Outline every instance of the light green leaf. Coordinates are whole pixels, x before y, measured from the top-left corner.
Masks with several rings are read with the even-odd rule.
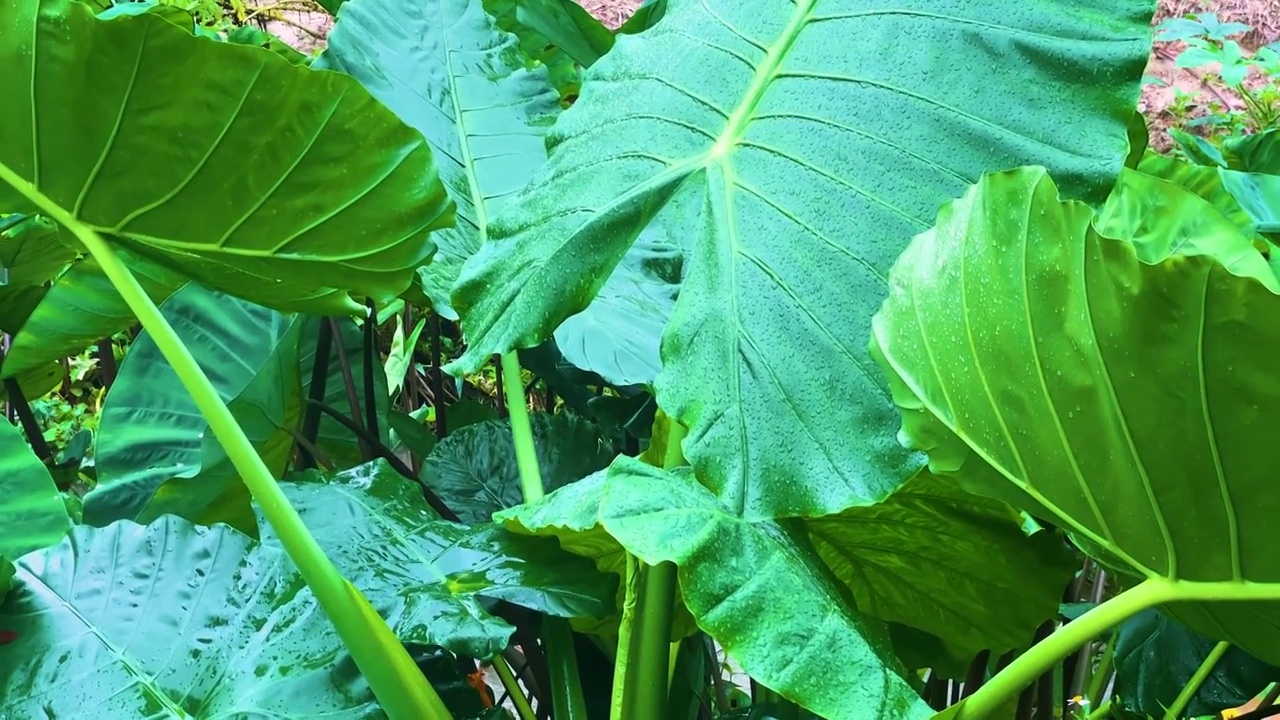
[[[1194,204],[1164,206],[1161,216],[1140,219],[1149,230],[1136,239],[1143,247],[1095,232],[1088,206],[1058,200],[1057,189],[1041,167],[991,174],[940,212],[937,227],[916,237],[892,272],[890,297],[874,321],[874,339],[903,415],[902,441],[928,451],[931,471],[1008,499],[1073,531],[1088,551],[1133,576],[1170,578],[1185,583],[1253,584],[1255,594],[1280,581],[1269,520],[1280,508],[1273,500],[1268,418],[1280,411],[1280,395],[1271,358],[1280,348],[1280,298],[1255,277],[1240,277],[1223,264],[1239,257],[1244,236],[1183,245],[1175,256],[1161,257],[1158,227],[1174,232],[1188,221],[1174,214],[1201,212]],[[1232,641],[1265,659],[1277,659],[1276,603],[1175,603],[1168,611],[1199,631]]]
[[[1172,255],[1214,255],[1235,275],[1254,278],[1275,292],[1280,292],[1280,283],[1246,232],[1249,227],[1247,216],[1242,218],[1238,206],[1233,213],[1229,199],[1214,195],[1213,185],[1204,184],[1200,189],[1218,200],[1231,216],[1226,215],[1180,185],[1146,174],[1125,169],[1118,177],[1114,191],[1095,223],[1098,232],[1109,237],[1122,237],[1133,243],[1138,259],[1146,264],[1156,264]]]
[[[29,552],[50,546],[60,541],[72,525],[64,503],[48,470],[35,455],[20,431],[6,420],[0,420],[0,490],[4,499],[0,504],[0,526],[6,528],[0,536],[0,559],[14,560]]]
[[[0,46],[0,95],[12,101],[0,121],[0,208],[21,211],[39,209],[58,220],[102,233],[215,289],[278,308],[337,314],[362,312],[361,297],[387,302],[405,290],[434,247],[427,234],[452,223],[452,206],[438,178],[426,143],[350,78],[291,65],[278,55],[255,48],[198,38],[153,13],[100,21],[87,6],[68,0],[17,0],[0,5],[0,27],[7,28]]]
[[[405,337],[401,316],[397,315],[395,332],[384,368],[389,395],[394,398],[403,386],[406,375],[413,362],[413,354],[422,331],[426,325],[426,319],[420,319],[409,336]]]
[[[1275,175],[1224,170],[1219,170],[1225,188],[1245,210],[1253,221],[1253,226],[1261,233],[1275,234],[1280,233],[1280,174]]]
[[[1280,175],[1280,128],[1271,128],[1258,133],[1235,136],[1223,140],[1223,152],[1227,159],[1224,165],[1247,172]]]
[[[5,711],[15,717],[82,717],[87,712],[110,718],[338,717],[356,719],[385,717],[333,629],[288,558],[279,548],[263,546],[226,526],[200,527],[167,515],[148,527],[122,520],[105,528],[78,526],[57,546],[27,555],[17,562],[16,586],[0,607],[0,626],[17,634],[0,658],[0,697],[5,697]]]
[[[1252,218],[1224,186],[1220,168],[1192,163],[1170,155],[1162,155],[1149,150],[1143,156],[1136,170],[1179,185],[1211,204],[1216,211],[1242,230],[1249,231],[1253,226]],[[1132,176],[1127,174],[1120,179],[1125,182],[1132,182]],[[1148,198],[1148,192],[1138,194],[1138,198]],[[1172,196],[1172,193],[1155,193],[1156,198],[1162,194]]]
[[[220,486],[238,477],[210,433],[206,446],[207,423],[148,333],[143,333],[133,343],[105,400],[100,421],[96,458],[98,484],[85,499],[85,522],[100,526],[121,518],[136,519],[161,485],[175,478],[195,479],[198,483]],[[296,408],[298,391],[295,318],[191,284],[166,301],[160,309],[198,362],[224,402],[235,404],[244,396],[238,420],[251,420],[252,406],[271,399],[283,405],[267,413],[278,417],[285,413],[285,402]],[[279,428],[263,422],[246,423],[245,429],[272,471],[282,474],[289,448],[280,453]],[[281,353],[295,357],[291,384],[280,365]],[[271,377],[257,384],[258,398],[248,391],[261,373]],[[287,401],[283,398],[291,392],[295,399]]]
[[[547,81],[545,71],[527,70],[515,49],[516,38],[499,31],[478,0],[348,0],[329,38],[327,50],[312,66],[343,72],[354,77],[375,97],[426,138],[434,154],[444,186],[457,205],[457,224],[432,235],[439,249],[431,264],[418,270],[422,289],[442,316],[456,320],[448,295],[462,263],[482,244],[491,217],[546,160],[543,133],[558,111],[558,97]]]
[[[420,479],[468,524],[488,522],[494,512],[520,504],[523,497],[509,420],[503,419],[477,423],[453,431],[437,444],[422,466]],[[568,413],[552,415],[537,413],[530,417],[536,454],[544,488],[548,492],[576,481],[607,466],[615,454],[594,423]]]
[[[617,580],[596,571],[591,562],[562,552],[551,539],[520,537],[490,524],[469,527],[439,519],[427,506],[416,484],[398,475],[382,459],[327,478],[313,472],[302,474],[283,486],[288,497],[322,547],[346,578],[359,588],[381,613],[399,618],[391,626],[405,642],[442,645],[453,652],[488,658],[506,646],[512,628],[486,610],[488,601],[504,600],[560,617],[603,617],[612,613]]]
[[[690,473],[671,474],[624,456],[610,467],[600,511],[604,528],[629,551],[648,564],[670,561],[677,565],[681,597],[698,622],[757,681],[830,720],[869,720],[927,718],[934,714],[899,673],[883,625],[854,612],[844,588],[825,569],[796,521],[746,521],[695,481]]]
[[[95,342],[124,330],[136,323],[134,314],[92,257],[85,257],[76,262],[54,282],[19,328],[15,328],[11,349],[4,361],[0,377],[13,377],[76,354]],[[120,255],[154,303],[161,303],[186,284],[186,280],[162,266],[123,250]]]
[[[663,337],[658,404],[690,429],[685,455],[729,507],[749,518],[822,515],[881,499],[919,467],[919,459],[891,442],[895,416],[886,388],[865,351],[870,317],[886,294],[886,272],[911,235],[928,227],[939,205],[985,171],[1038,160],[1069,179],[1072,193],[1101,202],[1127,154],[1127,130],[1149,48],[1150,0],[1046,0],[1038,3],[901,0],[895,3],[740,0],[671,1],[662,22],[639,35],[620,35],[613,50],[588,71],[582,95],[547,135],[552,159],[490,224],[489,240],[466,266],[452,295],[468,341],[467,354],[447,368],[450,373],[474,371],[495,354],[545,341],[564,320],[587,307],[641,233],[656,221],[676,229],[687,254],[679,300]]]

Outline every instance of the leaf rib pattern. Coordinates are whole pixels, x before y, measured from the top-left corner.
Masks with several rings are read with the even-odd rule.
[[[449,302],[449,290],[463,262],[474,253],[486,237],[491,215],[513,195],[545,160],[544,131],[559,111],[558,95],[549,82],[546,69],[527,70],[518,54],[516,37],[500,31],[479,0],[349,0],[316,67],[338,70],[356,78],[378,99],[424,136],[436,157],[446,190],[457,205],[457,225],[434,234],[439,249],[431,264],[419,271],[419,283],[437,311],[454,320],[457,316]]]
[[[662,408],[690,428],[685,451],[703,479],[729,506],[751,518],[819,515],[878,500],[918,469],[921,459],[892,443],[893,405],[865,353],[868,321],[886,292],[887,269],[911,235],[927,227],[939,204],[988,169],[1042,161],[1063,178],[1074,195],[1099,200],[1123,160],[1126,125],[1146,49],[1149,3],[1051,2],[1038,4],[899,1],[888,11],[863,0],[789,3],[682,0],[670,3],[669,18],[640,36],[625,36],[588,71],[582,94],[548,133],[549,162],[493,220],[488,241],[465,267],[453,292],[470,350],[450,371],[472,370],[494,353],[537,345],[592,302],[644,232],[654,227],[676,228],[686,257],[679,297],[663,333],[657,396]],[[1107,89],[1082,79],[1099,66],[1118,79]],[[994,80],[975,87],[971,67],[991,67]],[[904,38],[930,43],[927,57],[921,57]]]
[[[100,21],[89,6],[67,0],[16,0],[0,10],[0,23],[31,34],[0,46],[4,66],[23,70],[0,79],[0,92],[26,103],[0,119],[0,164],[23,181],[0,189],[0,206],[10,210],[66,213],[62,220],[121,239],[128,247],[210,286],[283,309],[337,314],[360,311],[352,294],[386,302],[400,293],[434,250],[429,233],[452,223],[453,207],[440,182],[426,143],[348,78],[332,73],[317,73],[259,49],[197,37],[153,13]],[[84,117],[103,118],[103,123],[83,126]],[[345,287],[327,287],[339,276]]]

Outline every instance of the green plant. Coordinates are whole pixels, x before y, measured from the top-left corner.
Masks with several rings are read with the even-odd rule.
[[[1217,65],[1212,77],[1241,100],[1245,109],[1244,118],[1238,119],[1224,108],[1213,113],[1206,120],[1215,124],[1228,124],[1228,133],[1244,130],[1259,131],[1274,127],[1280,117],[1280,106],[1276,101],[1277,90],[1280,85],[1280,56],[1275,45],[1262,47],[1248,56],[1238,42],[1229,37],[1251,31],[1250,25],[1235,22],[1221,23],[1214,13],[1205,12],[1179,18],[1170,18],[1157,26],[1157,41],[1182,41],[1187,45],[1176,57],[1175,66],[1185,68],[1202,68]],[[1260,88],[1250,88],[1246,83],[1251,70],[1256,70],[1263,81]]]
[[[1232,664],[1247,651],[1273,662],[1275,579],[1262,530],[1271,508],[1260,431],[1277,400],[1268,365],[1278,280],[1267,257],[1274,133],[1191,147],[1212,166],[1147,154],[1133,110],[1150,42],[1148,0],[908,3],[894,12],[822,2],[652,2],[616,35],[565,3],[518,0],[349,0],[316,62],[198,32],[190,16],[158,5],[122,12],[65,0],[20,0],[0,9],[0,94],[14,102],[0,112],[0,255],[20,283],[0,291],[0,324],[13,338],[0,375],[12,382],[140,323],[104,399],[94,449],[96,483],[78,511],[15,429],[0,422],[1,514],[14,529],[0,545],[0,692],[16,713],[68,716],[88,705],[121,716],[493,717],[503,701],[472,682],[491,665],[521,719],[1009,717],[1021,694],[1042,713],[1150,710],[1217,709],[1263,687]],[[1133,674],[1132,638],[1148,637],[1180,661]],[[749,692],[731,686],[720,652],[750,675]],[[1208,523],[1191,514],[1229,507]]]

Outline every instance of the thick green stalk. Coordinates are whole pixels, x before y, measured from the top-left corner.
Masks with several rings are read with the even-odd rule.
[[[1191,582],[1170,580],[1165,578],[1150,578],[1098,605],[1037,644],[1012,662],[973,695],[947,712],[949,720],[982,720],[992,716],[1003,704],[1081,645],[1128,618],[1144,610],[1174,601],[1280,601],[1280,584],[1260,584],[1233,582]]]
[[[527,698],[520,687],[510,667],[500,652],[491,659],[494,667],[505,690],[515,706],[520,720],[536,720],[536,716]]]
[[[610,720],[622,720],[625,716],[625,705],[630,694],[628,690],[628,679],[632,678],[630,661],[632,652],[632,631],[636,624],[635,618],[638,599],[638,586],[640,561],[629,553],[625,554],[624,597],[619,629],[618,646],[615,658],[610,710]]]
[[[340,636],[388,716],[396,720],[422,718],[449,720],[450,714],[404,648],[358,590],[345,580],[315,541],[200,366],[129,269],[120,260],[114,249],[101,235],[78,220],[0,162],[0,179],[21,192],[47,215],[73,232],[93,257],[147,331],[199,409],[292,560]]]
[[[1167,709],[1164,715],[1164,720],[1177,720],[1208,677],[1214,669],[1231,644],[1225,641],[1220,641],[1215,645],[1172,703]]]
[[[566,619],[543,615],[542,637],[546,652],[551,685],[552,706],[557,720],[585,720],[587,716],[571,629]],[[523,494],[526,504],[541,499],[545,493],[538,465],[531,425],[517,354],[513,351],[501,355],[503,387],[507,400],[509,418]]]
[[[555,720],[587,720],[586,704],[578,670],[573,635],[568,619],[544,616],[541,634],[548,660],[551,683],[552,715]]]
[[[545,493],[538,465],[519,362],[516,352],[512,351],[501,355],[501,362],[503,389],[506,396],[510,423],[521,482],[524,502],[531,503],[541,499]]]
[[[629,616],[624,612],[619,651],[615,672],[612,720],[646,720],[663,717],[667,708],[670,673],[670,636],[677,582],[677,568],[673,563],[663,562],[652,566],[636,562],[636,575],[627,588],[627,604],[635,603]],[[675,419],[670,419],[663,468],[672,469],[685,463],[681,448],[685,430]]]

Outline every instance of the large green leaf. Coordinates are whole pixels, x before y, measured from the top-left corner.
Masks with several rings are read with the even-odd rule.
[[[452,432],[438,444],[422,465],[421,478],[466,524],[488,522],[494,512],[520,504],[523,497],[509,420],[504,419],[476,423]],[[568,413],[552,415],[539,413],[531,416],[534,444],[544,489],[548,492],[578,480],[607,466],[614,456],[612,450],[593,423]]]
[[[65,505],[48,470],[35,455],[18,429],[6,420],[0,420],[0,491],[4,499],[0,503],[0,523],[5,529],[0,536],[0,559],[13,560],[29,552],[56,544],[72,525]]]
[[[1152,608],[1132,617],[1119,626],[1114,649],[1115,693],[1126,709],[1160,718],[1192,678],[1215,646],[1215,641],[1189,629]],[[1262,662],[1236,647],[1230,647],[1203,679],[1185,709],[1185,717],[1202,717],[1245,704],[1280,676],[1280,669]]]
[[[1223,152],[1227,166],[1247,172],[1280,175],[1280,128],[1272,128],[1262,132],[1228,138],[1223,141]]]
[[[1168,155],[1162,155],[1152,151],[1146,151],[1136,169],[1140,171],[1184,187],[1209,203],[1222,215],[1242,229],[1250,229],[1253,224],[1252,218],[1224,186],[1223,177],[1219,172],[1219,168],[1196,164]],[[1144,194],[1149,201],[1155,199]]]
[[[671,315],[679,292],[684,254],[678,245],[664,239],[637,242],[632,246],[591,303],[585,310],[569,317],[554,331],[555,342],[565,359],[580,369],[591,371],[615,386],[652,385],[661,370],[660,342],[663,330]]]
[[[617,580],[598,572],[590,561],[564,553],[553,540],[518,536],[491,524],[469,527],[439,519],[424,501],[416,484],[397,475],[384,461],[379,460],[327,478],[313,472],[300,475],[283,486],[290,501],[339,570],[368,597],[384,616],[395,616],[392,627],[405,642],[442,645],[452,651],[480,658],[489,657],[505,648],[513,628],[487,611],[490,601],[504,600],[560,617],[602,617],[612,613]]]
[[[103,404],[96,455],[98,484],[85,500],[85,522],[99,526],[121,518],[136,519],[162,484],[179,477],[210,485],[221,485],[238,477],[208,430],[205,420],[149,334],[144,332],[132,345]],[[252,406],[268,401],[275,392],[292,394],[295,400],[276,399],[282,405],[266,415],[283,415],[285,402],[296,405],[298,393],[296,317],[210,291],[193,282],[162,304],[161,311],[200,365],[223,400],[234,405],[244,395],[241,422],[249,420]],[[281,474],[289,449],[282,453],[276,439],[283,431],[268,422],[245,423],[247,432],[272,470]],[[292,384],[280,362],[281,347],[293,343]],[[260,374],[270,377],[257,385],[259,398],[248,392]]]
[[[91,344],[128,328],[136,322],[134,314],[92,257],[84,257],[55,280],[28,316],[14,332],[10,352],[5,358],[0,377],[14,377],[62,358],[75,355]],[[186,283],[184,279],[160,265],[126,251],[120,254],[152,301],[160,304]]]
[[[1063,592],[1079,565],[1059,534],[1042,530],[1029,538],[1022,529],[1019,516],[1009,505],[960,490],[952,484],[923,472],[897,489],[883,504],[851,508],[839,514],[805,521],[806,529],[820,558],[849,589],[860,612],[886,621],[906,625],[940,637],[950,656],[966,663],[984,649],[998,657],[1008,650],[1029,647],[1037,627],[1057,614]]]
[[[1266,420],[1280,411],[1280,387],[1275,382],[1273,357],[1280,349],[1280,298],[1261,282],[1270,273],[1264,262],[1239,261],[1250,240],[1239,234],[1174,248],[1156,230],[1175,232],[1204,207],[1189,203],[1164,205],[1157,217],[1142,218],[1141,246],[1098,234],[1088,206],[1062,201],[1043,168],[1025,168],[987,176],[960,199],[942,208],[936,228],[915,238],[891,274],[891,295],[873,322],[875,343],[903,414],[903,441],[929,452],[930,469],[984,492],[1001,495],[1074,531],[1087,549],[1134,576],[1237,585],[1237,594],[1257,597],[1280,579],[1269,519],[1280,510],[1267,453],[1271,434]],[[1226,639],[1272,662],[1278,659],[1277,604],[1236,602],[1225,605],[1177,603],[1167,611],[1201,632]]]
[[[490,240],[464,269],[453,294],[469,347],[449,372],[474,371],[493,354],[538,344],[594,298],[637,237],[654,222],[669,222],[687,250],[681,294],[662,340],[663,373],[657,381],[659,405],[690,429],[685,455],[732,509],[752,518],[826,514],[881,498],[918,468],[919,459],[893,443],[894,407],[865,349],[870,318],[886,292],[885,273],[911,235],[927,228],[939,205],[985,171],[1039,160],[1061,175],[1077,196],[1101,201],[1127,154],[1127,129],[1149,47],[1150,0],[987,0],[899,0],[895,3],[744,0],[672,0],[661,23],[638,35],[620,35],[613,50],[588,71],[582,95],[547,135],[552,159],[491,224]]]
[[[384,717],[366,683],[288,558],[278,548],[263,546],[225,526],[201,528],[171,515],[147,527],[123,520],[104,528],[76,527],[60,545],[24,556],[17,564],[16,587],[0,606],[0,627],[15,634],[0,656],[0,691],[6,713],[23,718],[97,716],[115,718],[339,717],[355,719]]]
[[[621,458],[610,467],[600,511],[605,530],[645,563],[674,562],[677,566],[681,596],[701,628],[710,634],[754,679],[829,720],[868,720],[926,718],[934,714],[899,673],[883,624],[856,613],[844,587],[825,569],[797,521],[745,521],[695,481],[690,472],[671,474],[630,458]]]
[[[546,161],[543,134],[558,110],[558,96],[547,82],[545,70],[527,70],[515,47],[516,38],[498,30],[479,0],[348,0],[329,38],[327,50],[313,65],[353,75],[374,96],[425,137],[435,156],[445,188],[457,205],[457,224],[433,235],[439,249],[431,264],[419,270],[419,281],[438,313],[456,320],[448,292],[461,267],[485,239],[490,218]]]
[[[176,268],[211,287],[275,307],[337,314],[362,311],[352,294],[388,301],[404,291],[434,248],[427,233],[452,223],[452,206],[439,180],[426,143],[351,79],[336,73],[314,72],[256,48],[199,38],[152,13],[109,20],[96,19],[89,7],[69,0],[17,0],[1,5],[0,95],[10,101],[0,120],[0,209],[26,211],[37,206],[65,221],[93,229]]]

